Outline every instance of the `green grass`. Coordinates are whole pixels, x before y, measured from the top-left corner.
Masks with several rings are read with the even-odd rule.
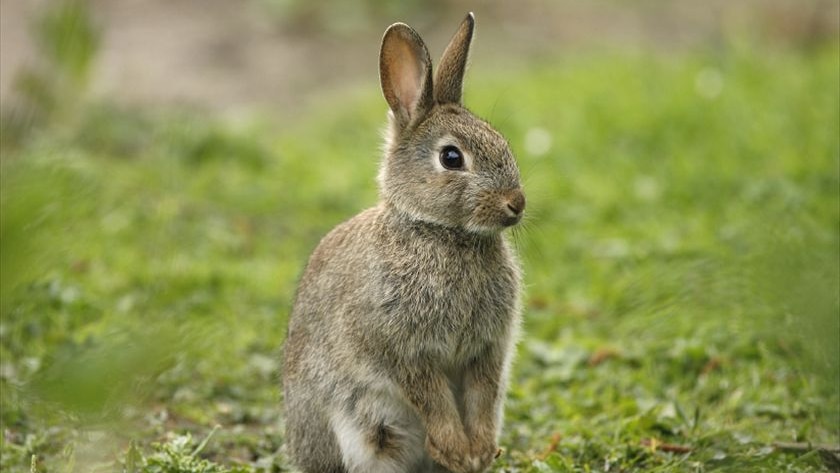
[[[528,222],[513,235],[526,269],[524,333],[511,383],[500,459],[493,471],[541,472],[638,471],[825,471],[830,459],[813,448],[791,454],[773,447],[775,441],[838,445],[840,374],[840,277],[840,55],[836,44],[805,51],[734,45],[713,52],[675,53],[668,56],[587,54],[503,74],[472,73],[466,103],[508,135],[522,168],[528,199]],[[2,437],[0,470],[11,472],[228,472],[285,471],[277,358],[296,281],[310,251],[330,228],[375,202],[379,136],[386,106],[372,83],[367,91],[350,98],[331,97],[305,118],[279,125],[263,118],[233,125],[188,112],[122,109],[106,103],[88,104],[5,148],[2,163],[2,322],[0,326]]]

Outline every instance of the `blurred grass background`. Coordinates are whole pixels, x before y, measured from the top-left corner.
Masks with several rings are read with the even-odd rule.
[[[386,110],[375,74],[380,33],[393,21],[407,21],[425,35],[435,58],[465,11],[476,10],[479,31],[466,90],[467,105],[508,135],[521,166],[529,201],[528,221],[512,235],[523,257],[527,280],[524,336],[512,380],[502,456],[493,471],[835,471],[840,430],[840,10],[836,2],[616,2],[485,2],[424,2],[249,0],[232,7],[225,2],[2,2],[0,172],[0,471],[288,472],[283,446],[277,357],[296,280],[310,251],[330,228],[375,202],[379,136]]]

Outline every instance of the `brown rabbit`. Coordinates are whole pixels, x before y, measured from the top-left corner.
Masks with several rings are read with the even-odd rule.
[[[461,105],[462,86],[475,20],[469,13],[444,52],[433,83],[431,62],[424,42],[411,27],[397,22],[384,33],[380,55],[381,88],[390,107],[390,127],[379,177],[380,203],[331,230],[312,254],[297,291],[284,350],[284,389],[287,450],[298,466],[307,473],[394,473],[447,471],[466,473],[485,471],[497,453],[508,370],[520,322],[520,270],[516,257],[501,232],[520,221],[525,205],[518,169],[508,143],[500,134]]]

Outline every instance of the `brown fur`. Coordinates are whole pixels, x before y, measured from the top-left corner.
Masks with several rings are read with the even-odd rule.
[[[284,386],[287,450],[306,473],[341,471],[354,473],[450,471],[460,473],[484,472],[496,454],[508,368],[519,325],[520,270],[515,255],[500,231],[520,220],[525,204],[516,164],[504,137],[460,105],[462,82],[474,24],[470,13],[447,48],[432,91],[431,64],[420,36],[405,24],[395,24],[384,34],[380,60],[383,92],[392,112],[390,135],[380,173],[381,203],[333,229],[313,252],[298,288],[284,351]],[[443,145],[455,145],[463,151],[467,164],[464,170],[445,170],[435,162]]]

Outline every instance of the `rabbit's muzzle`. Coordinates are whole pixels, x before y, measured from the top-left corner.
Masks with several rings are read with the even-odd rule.
[[[502,201],[503,209],[506,216],[503,222],[504,226],[510,226],[514,225],[520,221],[524,212],[526,203],[525,196],[521,189],[517,188],[508,191],[503,194]]]

